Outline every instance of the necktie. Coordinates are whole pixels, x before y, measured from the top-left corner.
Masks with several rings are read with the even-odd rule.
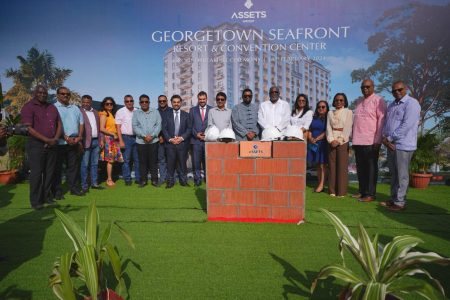
[[[201,116],[202,122],[204,122],[205,116],[204,108],[202,106],[201,111]]]
[[[180,122],[179,116],[179,112],[178,110],[174,113],[176,113],[175,118],[175,136],[178,136],[179,132]]]

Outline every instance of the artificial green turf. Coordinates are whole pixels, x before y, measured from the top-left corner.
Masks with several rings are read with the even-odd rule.
[[[359,203],[351,198],[332,198],[323,193],[314,195],[309,187],[306,196],[306,223],[301,225],[289,224],[266,224],[207,222],[205,188],[183,188],[176,185],[174,189],[147,187],[141,190],[136,186],[126,187],[119,181],[117,188],[98,191],[93,189],[86,197],[66,196],[66,200],[58,202],[60,209],[68,213],[82,225],[90,199],[96,199],[103,226],[109,220],[116,220],[129,231],[135,241],[136,250],[129,248],[116,231],[113,239],[125,259],[130,258],[126,271],[129,277],[127,281],[129,299],[335,299],[342,287],[331,280],[322,281],[313,296],[309,291],[311,282],[321,267],[327,264],[341,262],[337,246],[338,242],[334,229],[319,211],[321,207],[329,209],[340,217],[354,231],[358,222],[364,223],[370,234],[380,233],[380,241],[386,242],[394,236],[405,234],[417,235],[426,242],[418,247],[421,251],[434,251],[450,258],[450,220],[448,211],[450,207],[449,186],[433,186],[426,190],[410,189],[408,209],[401,213],[388,212],[378,206],[377,202]],[[71,249],[71,244],[50,207],[38,212],[29,209],[27,184],[0,186],[0,299],[53,299],[52,290],[46,285],[55,257]],[[439,266],[427,268],[439,279],[446,289],[446,294],[450,294],[450,269]],[[378,199],[385,200],[387,196],[388,185],[379,185]],[[351,186],[350,192],[355,192],[355,186]]]

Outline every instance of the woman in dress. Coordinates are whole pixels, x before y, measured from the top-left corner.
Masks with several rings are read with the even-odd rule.
[[[106,185],[112,188],[115,184],[112,178],[112,171],[114,162],[123,162],[122,154],[120,149],[116,125],[115,121],[114,114],[116,107],[116,103],[112,97],[105,97],[101,104],[101,111],[99,112],[100,122],[100,130],[103,134],[104,138],[104,147],[101,153],[101,160],[106,161],[107,163],[107,178]]]
[[[322,192],[324,188],[324,184],[326,173],[326,166],[328,161],[326,133],[327,115],[329,111],[328,103],[324,100],[322,100],[317,103],[314,115],[311,123],[309,127],[309,130],[307,138],[308,142],[307,161],[313,163],[317,165],[317,170],[318,184],[314,191],[318,193]]]
[[[291,113],[290,124],[298,127],[302,130],[303,136],[306,136],[308,130],[312,121],[313,113],[309,106],[308,97],[304,94],[299,94],[296,99]]]
[[[348,183],[348,168],[349,146],[349,139],[351,134],[353,119],[353,115],[352,111],[348,109],[348,101],[346,95],[343,93],[338,93],[334,96],[333,103],[334,110],[329,112],[327,120],[327,140],[329,144],[329,166],[330,170],[329,179],[329,192],[330,196],[344,197],[347,193]]]

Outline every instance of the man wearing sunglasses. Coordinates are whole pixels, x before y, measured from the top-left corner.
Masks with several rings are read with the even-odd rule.
[[[122,151],[124,162],[122,166],[122,175],[125,185],[129,186],[132,184],[131,171],[131,161],[134,167],[135,177],[135,183],[140,184],[139,160],[137,151],[136,136],[133,131],[132,124],[132,120],[133,114],[135,110],[133,97],[130,95],[124,95],[124,107],[118,110],[115,116],[116,125],[117,129],[120,148],[125,149]]]
[[[208,127],[215,126],[221,131],[226,128],[232,128],[231,121],[231,110],[226,107],[226,103],[227,97],[224,92],[218,92],[216,96],[216,102],[217,106],[209,110],[208,117],[208,123],[207,121]]]
[[[258,120],[258,105],[252,102],[252,98],[253,94],[251,89],[247,88],[242,91],[242,102],[232,108],[232,121],[233,129],[236,135],[236,140],[241,141],[249,141],[258,140],[259,131]]]
[[[359,182],[359,193],[352,196],[363,202],[370,202],[374,200],[376,196],[376,189],[378,174],[378,162],[379,152],[382,141],[382,132],[384,124],[386,111],[386,103],[382,97],[374,93],[374,84],[372,80],[366,78],[361,85],[361,89],[363,96],[356,100],[356,107],[354,113],[354,117],[352,135],[352,142],[355,153],[358,180]]]
[[[412,156],[417,147],[417,136],[421,107],[417,100],[407,95],[407,89],[405,85],[402,81],[397,81],[392,86],[392,93],[395,99],[387,108],[386,122],[383,132],[383,143],[388,150],[388,159],[391,175],[391,199],[385,202],[379,204],[392,211],[400,211],[405,209],[406,201],[406,194],[409,182],[409,167]]]

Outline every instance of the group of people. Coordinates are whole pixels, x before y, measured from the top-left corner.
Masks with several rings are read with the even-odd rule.
[[[314,192],[324,191],[326,170],[329,169],[328,191],[331,196],[341,197],[346,195],[348,182],[347,174],[349,143],[351,138],[355,150],[360,194],[356,196],[360,201],[367,202],[374,200],[376,189],[378,152],[382,143],[386,145],[396,166],[392,176],[399,179],[393,183],[390,201],[383,204],[390,209],[403,209],[408,177],[404,175],[414,150],[420,108],[417,101],[406,95],[406,86],[401,82],[394,83],[392,90],[395,100],[387,109],[384,100],[375,93],[372,80],[364,80],[361,89],[364,96],[357,101],[354,113],[348,109],[348,100],[344,93],[335,94],[332,105],[336,110],[330,111],[326,100],[319,101],[314,112],[310,109],[307,94],[298,94],[292,109],[287,102],[281,99],[279,88],[274,86],[269,89],[269,100],[258,104],[252,102],[253,94],[251,89],[243,89],[242,102],[229,109],[226,104],[227,96],[223,91],[216,94],[216,107],[208,105],[208,94],[202,90],[197,96],[197,104],[188,112],[181,110],[182,100],[181,95],[173,95],[170,99],[170,107],[166,95],[157,96],[158,108],[150,108],[150,96],[143,94],[139,97],[139,109],[135,107],[134,98],[130,95],[124,96],[124,106],[116,111],[116,101],[111,97],[104,98],[99,112],[92,107],[92,96],[86,95],[81,96],[81,107],[69,103],[70,91],[65,86],[57,89],[57,101],[54,105],[47,102],[48,94],[46,87],[38,85],[31,100],[21,110],[22,123],[28,126],[29,138],[27,148],[30,170],[30,202],[33,209],[42,209],[45,203],[51,204],[64,198],[61,182],[63,161],[66,165],[66,179],[71,195],[82,196],[91,189],[103,189],[98,182],[98,160],[106,162],[106,186],[114,187],[113,173],[113,163],[122,162],[122,177],[126,186],[133,185],[132,168],[134,169],[134,181],[140,188],[148,185],[148,177],[152,186],[157,187],[165,182],[168,189],[173,188],[177,176],[181,186],[189,186],[187,179],[187,166],[188,152],[192,150],[192,163],[195,186],[199,186],[205,178],[205,142],[218,139],[210,133],[215,130],[238,141],[253,141],[281,136],[294,127],[293,137],[305,138],[308,142],[307,160],[318,164],[318,185]]]
[[[376,200],[376,190],[378,175],[378,161],[380,148],[383,143],[387,149],[389,166],[391,174],[391,184],[390,199],[379,203],[391,211],[400,211],[406,208],[406,194],[409,182],[409,165],[417,144],[417,134],[421,108],[417,100],[407,95],[407,88],[402,81],[395,82],[392,86],[392,93],[395,99],[388,106],[382,97],[374,93],[374,82],[368,79],[363,81],[361,85],[362,96],[356,102],[354,112],[348,108],[348,99],[344,93],[338,93],[334,96],[332,105],[335,109],[330,111],[327,101],[318,101],[314,114],[309,108],[307,95],[297,97],[295,109],[292,113],[292,117],[299,116],[302,120],[297,121],[307,132],[308,149],[307,154],[307,161],[317,164],[318,185],[313,192],[320,192],[324,190],[326,174],[328,169],[328,191],[331,197],[343,197],[347,195],[348,175],[349,144],[350,140],[355,154],[357,173],[359,185],[359,192],[352,196],[362,202],[370,202]]]

